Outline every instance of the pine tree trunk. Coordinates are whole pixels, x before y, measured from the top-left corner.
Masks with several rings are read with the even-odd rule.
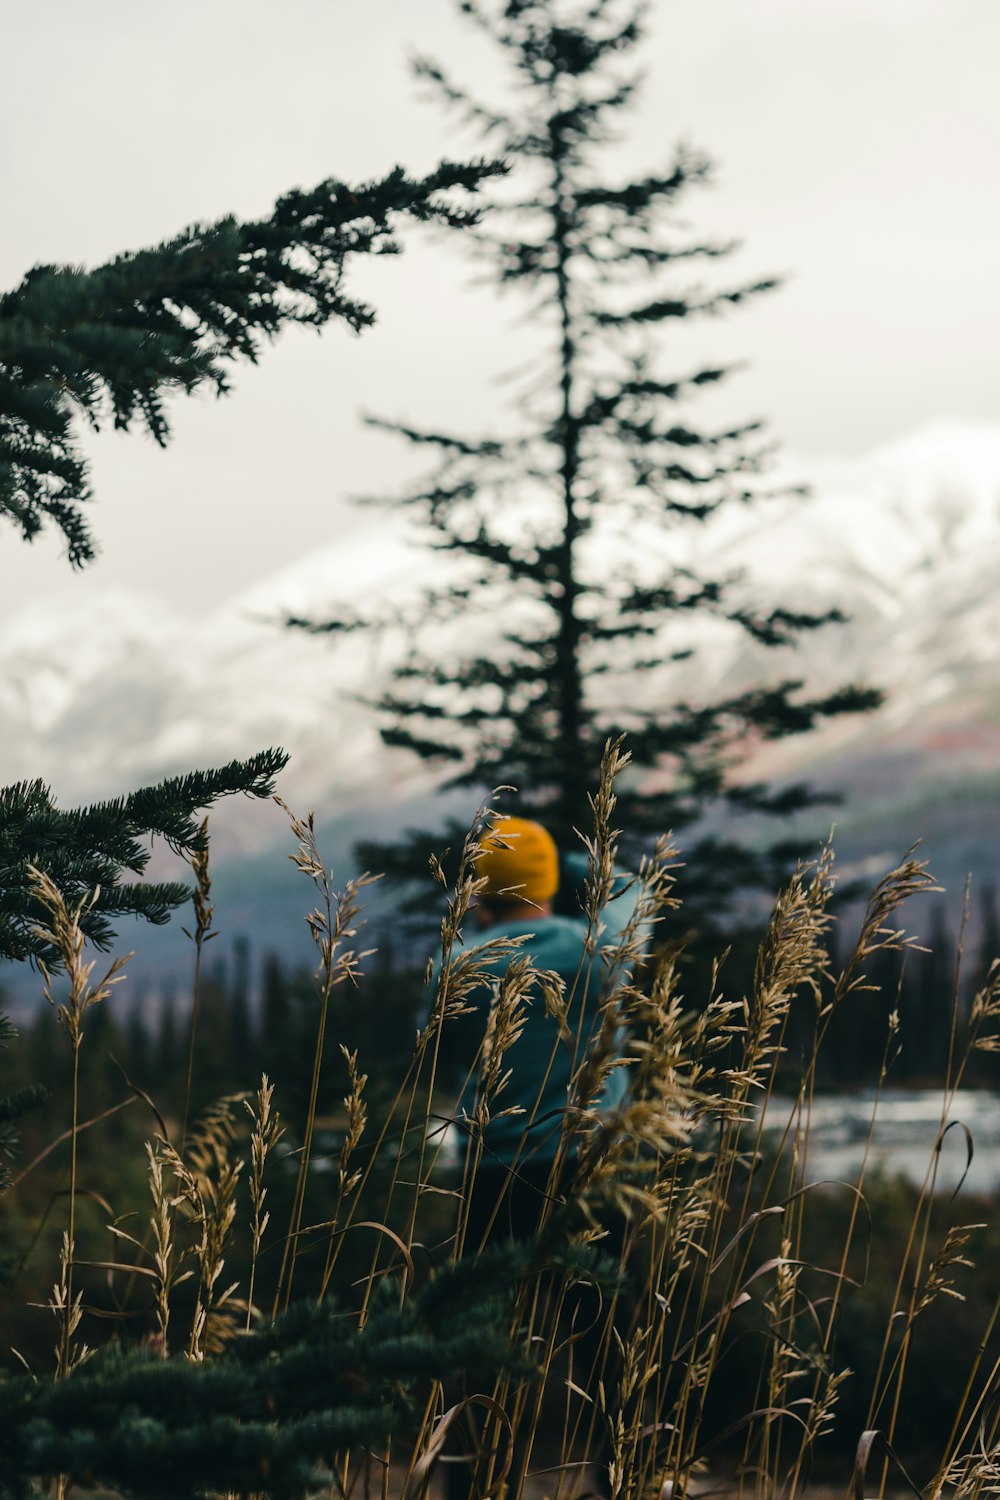
[[[579,427],[573,413],[573,379],[576,350],[570,302],[569,267],[569,224],[564,195],[564,177],[558,143],[554,138],[553,217],[553,240],[556,252],[556,293],[560,327],[560,416],[557,430],[561,453],[560,474],[563,508],[563,534],[558,563],[560,590],[557,606],[556,664],[558,687],[558,752],[560,788],[556,820],[560,837],[571,838],[574,825],[579,826],[586,803],[586,759],[583,741],[583,694],[579,655],[579,620],[576,612],[577,586],[575,545],[579,530],[576,489],[579,466]]]

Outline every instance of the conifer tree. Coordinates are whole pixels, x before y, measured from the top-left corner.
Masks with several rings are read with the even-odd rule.
[[[464,0],[458,8],[490,38],[510,65],[514,86],[506,109],[483,103],[428,59],[417,61],[417,75],[511,166],[511,197],[493,203],[482,228],[467,238],[501,290],[519,294],[547,343],[529,378],[515,435],[461,434],[379,422],[437,460],[434,470],[400,499],[432,547],[461,561],[452,588],[436,586],[402,623],[409,629],[455,617],[471,629],[450,659],[415,648],[378,702],[383,740],[449,769],[448,786],[480,789],[511,782],[566,843],[589,822],[588,804],[605,739],[626,731],[635,769],[630,784],[620,783],[621,822],[641,835],[692,824],[715,803],[784,814],[805,804],[808,791],[727,785],[726,754],[744,739],[770,739],[807,730],[828,716],[873,707],[877,694],[852,687],[814,697],[793,677],[711,699],[680,696],[675,671],[696,649],[695,621],[707,617],[767,648],[792,644],[800,634],[841,619],[836,610],[811,612],[752,601],[740,579],[694,572],[684,561],[684,537],[723,510],[763,501],[771,446],[758,421],[719,427],[692,419],[694,399],[724,379],[728,369],[701,364],[680,373],[662,368],[664,338],[678,325],[736,309],[777,285],[769,279],[708,289],[690,280],[688,267],[714,263],[734,248],[677,228],[680,206],[711,177],[708,159],[685,146],[663,168],[622,180],[602,170],[601,156],[636,88],[626,60],[640,39],[642,6],[616,0]],[[685,852],[692,866],[709,871],[713,894],[774,872],[745,851],[709,841]],[[364,848],[363,861],[403,872],[432,835],[421,832],[405,848]],[[340,633],[373,623],[342,612],[325,621],[290,619],[290,626]]]
[[[462,227],[476,218],[469,196],[495,165],[443,163],[426,177],[414,179],[398,168],[382,179],[356,187],[334,179],[283,195],[268,218],[248,223],[228,217],[207,225],[196,225],[154,248],[122,254],[95,270],[39,265],[0,300],[0,514],[29,542],[47,524],[62,532],[71,565],[82,566],[94,557],[94,542],[83,511],[90,494],[86,463],[75,438],[74,424],[144,426],[160,445],[168,440],[167,398],[206,387],[225,393],[230,365],[238,359],[257,360],[263,342],[292,322],[320,328],[336,319],[359,331],[374,321],[373,309],[348,294],[344,276],[354,255],[397,251],[392,227],[406,217]],[[0,959],[51,958],[33,931],[38,915],[27,876],[32,864],[44,868],[72,903],[99,892],[86,913],[85,932],[97,946],[109,942],[113,918],[128,913],[161,923],[190,893],[183,883],[136,881],[148,862],[147,838],[160,834],[177,853],[191,855],[203,839],[195,812],[234,792],[267,797],[287,757],[278,749],[221,768],[190,773],[106,802],[71,811],[61,810],[42,781],[25,781],[0,790]]]

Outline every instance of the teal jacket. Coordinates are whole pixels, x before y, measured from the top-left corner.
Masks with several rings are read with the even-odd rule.
[[[554,971],[563,979],[570,1006],[567,1021],[570,1031],[581,1039],[577,1058],[567,1041],[559,1042],[557,1021],[546,1014],[541,995],[536,991],[531,997],[523,1030],[504,1058],[504,1071],[510,1070],[510,1078],[492,1106],[493,1113],[519,1106],[522,1113],[492,1119],[484,1134],[484,1160],[545,1162],[555,1156],[572,1075],[598,1022],[605,970],[599,953],[588,960],[585,949],[587,922],[582,915],[533,917],[489,927],[488,939],[524,937],[520,950],[536,969]],[[476,1089],[476,1077],[470,1079],[464,1094],[460,1092],[482,1037],[493,992],[485,986],[467,1001],[478,1008],[475,1015],[454,1023],[471,1044],[465,1055],[455,1057],[452,1083],[458,1097],[453,1110],[457,1120],[473,1111]],[[628,887],[629,876],[619,875],[618,890],[602,912],[599,949],[615,949],[635,912],[638,898],[636,886]],[[619,1104],[627,1087],[627,1069],[613,1070],[595,1107],[610,1110]],[[586,875],[586,856],[573,854],[562,858],[562,881],[581,888]],[[511,960],[504,954],[491,966],[500,978]]]

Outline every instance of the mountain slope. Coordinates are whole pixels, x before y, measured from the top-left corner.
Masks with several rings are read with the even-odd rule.
[[[1000,549],[1000,428],[942,425],[850,462],[789,466],[789,472],[812,481],[814,496],[734,513],[677,541],[673,561],[694,563],[706,553],[746,575],[748,596],[793,607],[839,605],[850,623],[818,631],[797,651],[754,651],[738,636],[695,621],[696,658],[645,689],[656,693],[711,694],[755,681],[761,673],[801,676],[815,689],[856,678],[883,686],[889,702],[877,715],[831,724],[814,736],[757,748],[742,770],[755,778],[806,775],[843,790],[848,800],[838,820],[850,859],[870,863],[899,853],[911,838],[932,830],[954,884],[966,859],[992,871],[993,832],[1000,806],[1000,600],[994,572]],[[197,764],[223,761],[271,743],[284,743],[294,756],[282,790],[293,805],[336,821],[337,857],[369,813],[384,827],[409,813],[434,785],[430,772],[382,746],[362,697],[373,692],[397,642],[353,634],[332,643],[281,630],[275,622],[285,610],[320,614],[335,601],[362,612],[405,600],[447,567],[381,520],[323,548],[194,621],[172,617],[149,588],[107,596],[80,610],[54,609],[42,599],[0,626],[0,785],[28,775],[44,775],[64,803],[98,797]],[[240,807],[216,814],[218,860],[271,849],[285,834],[278,810]],[[443,634],[442,646],[458,650],[470,634],[465,626]]]

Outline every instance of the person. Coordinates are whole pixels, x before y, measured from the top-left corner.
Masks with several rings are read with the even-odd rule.
[[[538,821],[517,817],[499,817],[485,838],[475,873],[485,881],[474,916],[484,939],[520,939],[519,952],[504,951],[483,963],[495,981],[480,986],[464,1001],[472,1013],[447,1024],[459,1041],[446,1047],[442,1057],[456,1097],[452,1119],[465,1132],[462,1206],[457,1227],[460,1254],[469,1255],[501,1242],[528,1240],[535,1235],[545,1203],[561,1205],[560,1183],[575,1154],[572,1132],[563,1141],[566,1108],[571,1104],[572,1080],[601,1017],[605,967],[601,956],[617,947],[636,914],[638,891],[625,872],[617,872],[611,898],[600,914],[596,944],[588,944],[588,920],[581,902],[589,864],[584,853],[560,854],[550,832]],[[558,976],[567,1008],[562,1026],[536,985],[521,1008],[520,1033],[503,1056],[501,1071],[509,1076],[491,1104],[489,1122],[480,1134],[472,1125],[481,1086],[483,1040],[504,972],[522,954],[534,969]],[[607,1112],[620,1104],[627,1087],[627,1068],[613,1068],[592,1107]],[[467,1465],[455,1454],[448,1458],[445,1476],[447,1500],[463,1500],[470,1490]],[[578,1369],[593,1351],[580,1347]],[[627,1039],[619,1033],[615,1044],[622,1053]]]
[[[587,950],[588,923],[581,900],[589,862],[583,853],[560,854],[550,832],[536,820],[510,816],[498,818],[485,838],[475,874],[486,882],[474,914],[483,937],[521,940],[519,950],[536,970],[553,973],[561,980],[568,1009],[565,1023],[574,1043],[560,1042],[558,1023],[535,990],[524,1009],[522,1030],[503,1061],[509,1076],[483,1137],[466,1216],[465,1248],[474,1251],[500,1232],[519,1240],[534,1232],[559,1150],[573,1073],[598,1022],[603,993],[601,952],[615,949],[635,915],[638,890],[624,873],[619,871],[612,897],[601,913],[596,954]],[[458,1045],[448,1048],[454,1089],[460,1090],[454,1112],[457,1123],[474,1112],[476,1091],[475,1055],[484,1035],[487,1009],[493,1002],[496,986],[483,986],[466,1001],[475,1011],[461,1026]],[[594,1107],[607,1111],[619,1105],[627,1087],[627,1069],[614,1069]],[[513,958],[506,952],[488,964],[498,982]],[[563,1156],[573,1155],[572,1140]]]

